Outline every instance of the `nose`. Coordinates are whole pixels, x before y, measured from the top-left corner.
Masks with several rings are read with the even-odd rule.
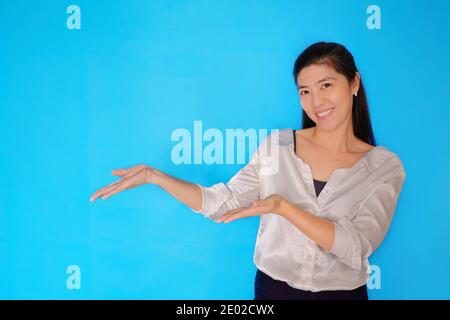
[[[322,108],[324,100],[322,95],[318,92],[311,92],[311,104],[313,108],[313,110],[319,110]]]

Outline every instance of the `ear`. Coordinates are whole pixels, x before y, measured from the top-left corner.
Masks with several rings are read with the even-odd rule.
[[[355,77],[352,83],[352,91],[353,95],[359,91],[361,78],[359,72],[356,72]]]

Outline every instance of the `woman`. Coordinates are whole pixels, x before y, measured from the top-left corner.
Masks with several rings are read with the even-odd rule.
[[[113,175],[122,176],[120,180],[95,192],[90,201],[100,197],[105,199],[124,190],[146,183],[158,185],[193,210],[219,223],[259,215],[260,222],[253,260],[257,268],[255,283],[255,299],[368,299],[366,283],[369,271],[368,258],[380,244],[389,228],[406,175],[401,161],[397,155],[383,146],[376,146],[369,115],[364,88],[351,53],[341,44],[321,42],[309,46],[295,61],[293,73],[303,111],[303,130],[284,129],[269,135],[255,153],[250,162],[225,184],[221,182],[209,187],[180,180],[146,165],[140,165],[127,169],[113,170]],[[267,163],[277,162],[277,170],[272,172],[262,170]],[[270,155],[264,150],[275,145],[277,152]]]

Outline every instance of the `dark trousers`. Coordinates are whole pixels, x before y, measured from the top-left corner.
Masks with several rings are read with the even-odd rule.
[[[353,290],[338,290],[314,292],[297,289],[290,286],[285,282],[273,279],[258,269],[257,270],[254,283],[255,287],[255,295],[254,300],[333,300],[368,300],[367,288],[366,284]]]

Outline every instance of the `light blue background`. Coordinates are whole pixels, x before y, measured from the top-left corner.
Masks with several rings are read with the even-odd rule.
[[[178,128],[193,129],[193,120],[202,120],[204,128],[300,128],[301,111],[291,72],[295,57],[309,45],[318,41],[335,41],[344,44],[353,53],[367,91],[371,116],[377,142],[397,153],[403,161],[407,177],[391,228],[385,240],[370,262],[381,267],[383,289],[368,291],[371,299],[450,299],[450,212],[448,203],[450,112],[448,99],[450,66],[449,23],[445,20],[450,10],[449,1],[129,1],[2,1],[0,5],[0,299],[252,299],[255,268],[252,261],[258,222],[256,217],[239,220],[228,225],[217,224],[192,211],[155,186],[144,186],[121,193],[105,201],[88,202],[89,196],[97,189],[116,180],[110,173],[112,169],[146,163],[183,179],[207,185],[228,180],[243,165],[176,165],[171,162],[171,133]],[[66,267],[73,264],[81,266],[81,290],[66,289]],[[368,30],[366,8],[372,4],[380,5],[382,30]],[[73,3],[81,7],[81,30],[68,30],[66,8]]]

